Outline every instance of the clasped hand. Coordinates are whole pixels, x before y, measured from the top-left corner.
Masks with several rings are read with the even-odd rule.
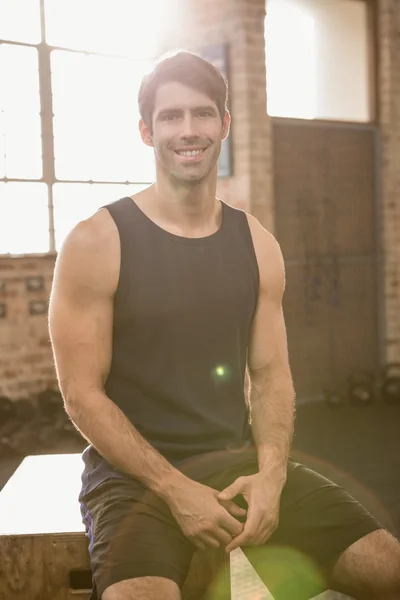
[[[168,504],[172,514],[184,534],[197,548],[202,549],[209,547],[225,546],[230,543],[232,539],[239,535],[243,529],[243,524],[237,519],[246,515],[246,511],[230,500],[218,500],[219,491],[200,483],[191,481],[176,488],[174,493],[169,499]]]
[[[218,500],[222,502],[230,501],[238,495],[242,495],[246,501],[248,505],[246,522],[242,531],[227,544],[226,548],[226,552],[230,552],[236,548],[242,546],[258,546],[264,544],[269,538],[278,526],[280,498],[283,486],[283,482],[278,477],[268,476],[260,472],[253,475],[240,477],[228,487],[217,495]]]
[[[253,475],[240,477],[229,486],[220,492],[200,483],[192,481],[186,485],[179,488],[168,503],[173,515],[185,536],[200,550],[210,546],[217,547],[224,545],[227,553],[240,546],[253,545],[260,545],[266,542],[278,525],[280,497],[284,483],[277,477],[268,477],[261,472]],[[241,494],[249,505],[247,511],[236,504],[232,499]],[[241,517],[246,517],[245,525],[237,519]]]

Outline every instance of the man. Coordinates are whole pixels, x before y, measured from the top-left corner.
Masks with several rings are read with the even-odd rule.
[[[289,365],[282,305],[284,266],[278,242],[251,216],[216,199],[217,159],[230,127],[225,80],[212,65],[191,53],[179,52],[160,61],[142,83],[139,95],[140,131],[144,143],[155,148],[156,182],[138,195],[112,203],[75,228],[67,238],[57,259],[50,305],[50,330],[59,382],[70,418],[90,444],[85,451],[81,507],[90,542],[95,595],[103,600],[178,600],[194,549],[222,546],[229,552],[241,545],[257,565],[275,598],[301,598],[312,591],[300,583],[286,591],[291,572],[280,579],[281,563],[275,569],[253,556],[251,547],[260,549],[259,557],[267,556],[267,548],[282,548],[279,561],[290,570],[289,555],[303,557],[310,569],[318,569],[326,585],[352,594],[355,598],[389,600],[400,598],[400,546],[376,520],[344,491],[317,474],[288,460],[293,430],[294,394]],[[250,382],[251,425],[244,391],[246,368]]]

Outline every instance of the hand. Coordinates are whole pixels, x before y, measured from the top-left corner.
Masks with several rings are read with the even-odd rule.
[[[246,516],[246,511],[230,500],[217,501],[218,491],[197,482],[191,482],[175,490],[175,494],[167,501],[172,514],[186,537],[198,548],[203,550],[207,547],[218,547],[222,544],[226,545],[243,530],[243,524],[234,517],[242,517]]]
[[[174,493],[167,501],[170,510],[185,536],[198,548],[204,550],[207,546],[218,547],[222,544],[226,545],[230,543],[233,537],[238,536],[243,529],[243,524],[234,517],[242,517],[246,516],[246,510],[242,509],[229,499],[218,501],[217,496],[219,492],[207,486],[194,481],[188,483],[176,488]]]
[[[234,483],[218,494],[218,499],[224,502],[231,499],[240,494],[246,499],[248,505],[247,518],[243,531],[232,540],[226,547],[226,552],[230,552],[236,548],[242,546],[256,546],[264,544],[278,526],[280,498],[284,483],[283,477],[260,472],[250,476],[239,477]]]

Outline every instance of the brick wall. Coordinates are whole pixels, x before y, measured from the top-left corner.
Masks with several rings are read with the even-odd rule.
[[[400,361],[400,2],[396,0],[379,0],[379,80],[380,120],[382,145],[381,154],[381,209],[383,268],[384,322],[385,326],[384,339],[386,356],[389,361]]]
[[[0,394],[13,399],[29,397],[55,384],[55,376],[50,347],[47,320],[47,307],[54,266],[54,256],[48,255],[38,257],[0,258],[0,314],[4,314],[0,321]],[[36,287],[42,285],[42,289]]]
[[[273,230],[272,153],[270,122],[266,114],[265,70],[264,65],[264,0],[202,0],[167,0],[172,3],[170,15],[173,23],[164,40],[160,42],[160,51],[178,46],[195,50],[208,45],[224,42],[229,43],[231,106],[233,120],[232,135],[234,162],[234,173],[232,177],[220,181],[218,192],[226,200],[255,214],[268,229]],[[400,211],[398,200],[400,183],[400,0],[379,0],[379,74],[380,118],[382,133],[382,192],[381,212],[385,275],[384,304],[385,338],[388,360],[400,360]],[[0,319],[0,394],[15,398],[32,394],[55,382],[55,377],[48,339],[46,315],[29,315],[30,300],[47,300],[54,263],[54,256],[9,259],[0,257],[0,304],[6,304],[7,316]],[[25,276],[42,274],[46,284],[42,291],[27,292],[25,288]]]

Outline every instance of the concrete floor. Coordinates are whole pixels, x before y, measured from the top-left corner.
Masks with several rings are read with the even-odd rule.
[[[321,403],[312,403],[299,406],[297,412],[295,435],[293,444],[294,458],[304,462],[340,484],[351,487],[351,492],[361,500],[365,499],[372,506],[368,508],[378,512],[378,516],[388,520],[394,533],[400,536],[400,406],[388,406],[379,402],[365,408],[348,406],[332,409]],[[0,490],[18,466],[23,457],[0,458]],[[50,453],[79,452],[85,447],[85,441],[60,439],[51,448]]]
[[[308,465],[347,489],[359,500],[395,535],[400,536],[400,406],[388,406],[377,401],[375,404],[365,408],[347,406],[332,409],[321,403],[312,403],[299,406],[297,411],[296,430],[293,446],[293,458]],[[235,583],[233,588],[240,591],[240,600],[246,600],[242,593],[247,590],[249,599],[256,597],[264,600],[271,600],[268,592],[258,579],[244,555],[239,550],[233,560],[232,578]],[[23,457],[0,459],[0,490],[17,468]],[[51,449],[51,453],[81,452],[85,445],[84,441],[60,439]],[[338,600],[346,597],[327,591],[317,600]]]
[[[395,535],[400,537],[400,406],[390,407],[377,401],[375,404],[364,408],[348,406],[332,409],[321,403],[312,403],[299,406],[297,411],[296,430],[293,447],[293,457],[313,468],[346,488],[372,512]],[[256,590],[256,597],[262,599],[270,598],[265,587],[261,586],[246,558],[238,552],[233,564],[236,575],[236,589],[248,589],[252,599]],[[22,457],[0,459],[0,490],[21,462]],[[82,441],[60,440],[51,450],[52,453],[80,452],[86,444]],[[328,592],[318,598],[322,600],[337,600],[345,597]],[[242,594],[240,600],[246,600]]]

